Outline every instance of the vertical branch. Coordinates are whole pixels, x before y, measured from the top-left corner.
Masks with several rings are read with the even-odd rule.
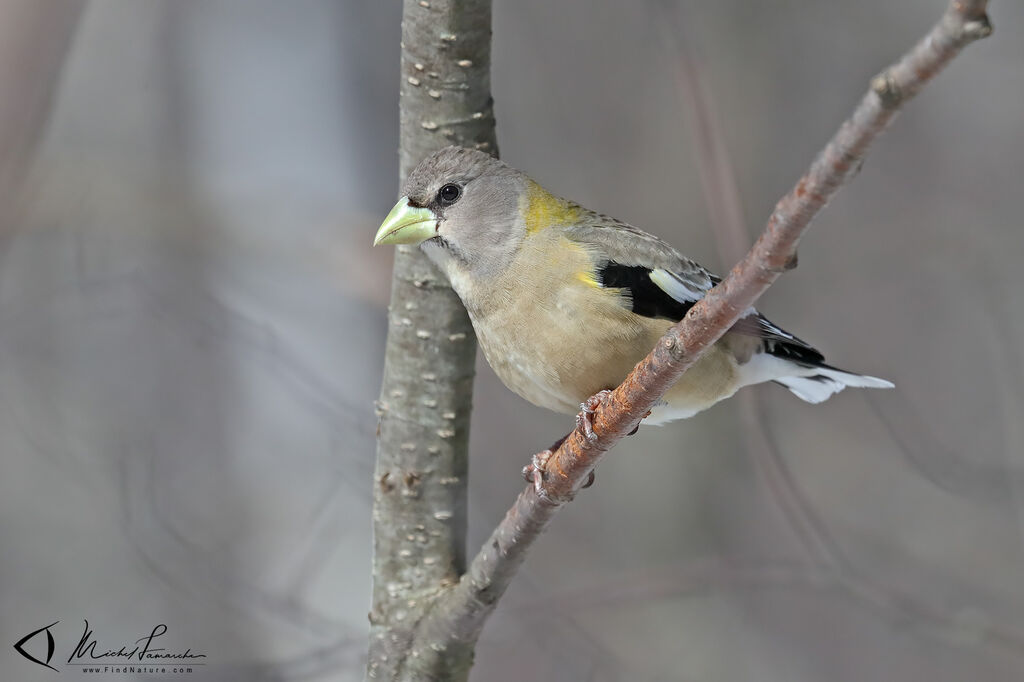
[[[383,379],[378,407],[379,429],[373,510],[374,528],[373,593],[368,678],[403,679],[416,624],[440,589],[457,582],[465,567],[466,497],[469,425],[476,346],[475,337],[464,307],[440,274],[415,247],[399,246],[395,258]],[[427,155],[449,144],[472,147],[497,154],[489,76],[491,25],[491,0],[405,0],[403,9],[400,102],[400,182]],[[462,676],[468,673],[470,657],[465,658]],[[443,679],[459,679],[448,672]]]

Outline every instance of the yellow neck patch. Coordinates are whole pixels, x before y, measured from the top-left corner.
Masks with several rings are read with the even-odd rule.
[[[530,180],[521,205],[521,210],[524,216],[527,234],[532,234],[555,225],[569,225],[578,221],[581,211],[579,206],[551,194],[534,182]]]

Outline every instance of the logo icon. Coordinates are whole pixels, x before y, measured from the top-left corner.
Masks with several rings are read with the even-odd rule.
[[[32,662],[42,665],[52,670],[57,671],[57,669],[50,665],[55,649],[55,641],[50,629],[60,621],[56,621],[51,624],[30,633],[14,644],[14,649],[20,654]],[[25,650],[24,645],[42,632],[46,632],[47,642],[47,653],[45,661],[39,660]]]

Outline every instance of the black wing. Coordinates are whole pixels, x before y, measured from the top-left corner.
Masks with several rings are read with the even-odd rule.
[[[695,291],[672,274],[660,269],[608,261],[597,268],[597,279],[604,288],[620,288],[635,315],[679,321],[704,293]],[[775,356],[810,365],[818,365],[824,362],[824,356],[809,344],[782,329],[756,311],[751,310],[750,314],[740,320],[731,328],[731,332],[761,338],[764,352]],[[711,285],[717,285],[722,279],[709,274]]]
[[[593,254],[596,278],[603,287],[622,289],[622,302],[638,315],[677,321],[721,279],[653,235],[605,215],[589,213],[588,219],[566,230],[569,238],[582,244]],[[805,342],[775,325],[751,308],[747,316],[738,321],[729,331],[761,339],[764,352],[808,365],[821,365],[824,359],[821,353]]]
[[[613,261],[609,261],[597,269],[597,278],[602,287],[609,288],[620,288],[631,304],[633,312],[639,315],[652,318],[662,318],[674,321],[680,320],[698,299],[688,300],[679,300],[674,298],[656,284],[650,277],[652,270],[643,266],[625,265]]]

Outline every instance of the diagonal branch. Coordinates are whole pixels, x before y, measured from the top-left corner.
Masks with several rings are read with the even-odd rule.
[[[893,119],[902,105],[912,97],[969,43],[989,35],[992,29],[985,14],[986,0],[953,0],[939,22],[903,57],[872,80],[869,91],[790,192],[778,202],[760,238],[720,285],[714,288],[677,323],[596,410],[592,422],[596,438],[589,441],[577,427],[547,462],[548,479],[538,494],[531,485],[524,490],[472,562],[459,584],[441,597],[420,624],[414,656],[451,645],[471,645],[534,542],[560,508],[570,501],[600,460],[624,436],[635,428],[671,385],[698,359],[701,353],[721,337],[783,272],[795,267],[798,242],[814,217],[857,171],[871,143]]]
[[[682,591],[702,582],[692,576],[711,575],[703,582],[713,586],[722,573],[756,584],[774,584],[780,578],[840,589],[891,617],[924,623],[936,630],[962,634],[964,626],[955,613],[912,593],[884,584],[877,584],[844,556],[843,550],[797,484],[781,452],[768,430],[763,409],[756,392],[745,392],[735,397],[748,452],[790,528],[814,563],[810,568],[788,569],[793,574],[786,577],[786,566],[772,566],[765,572],[726,565],[710,567],[699,565],[682,578]],[[699,67],[689,54],[679,26],[674,26],[666,11],[664,26],[666,41],[679,63],[677,76],[684,104],[692,108],[693,136],[697,143],[702,189],[721,262],[731,262],[743,256],[748,242],[740,197],[722,132],[713,113],[713,99],[702,86]],[[995,622],[981,626],[983,633],[977,638],[988,643],[1001,646],[1016,654],[1024,653],[1024,636]],[[910,451],[894,431],[891,416],[878,408],[878,402],[870,398],[868,402],[903,451]],[[929,443],[928,449],[929,461],[943,447]],[[606,586],[592,591],[605,595],[614,589]],[[987,495],[1001,486],[994,485],[984,488]],[[1006,362],[1007,367],[1018,367],[1020,363]],[[929,470],[924,475],[935,482]],[[1003,319],[993,313],[991,320]],[[914,465],[914,455],[906,454]],[[998,338],[1013,338],[1008,333]],[[678,577],[675,591],[680,592]],[[656,584],[649,592],[658,592]],[[937,484],[948,489],[942,480]]]
[[[702,85],[698,66],[688,52],[681,31],[667,15],[663,25],[667,46],[677,55],[679,88],[692,112],[693,126],[692,135],[697,143],[701,185],[721,263],[732,262],[744,256],[750,240],[746,230],[741,199],[724,140],[724,135],[713,114],[711,98]],[[778,449],[772,446],[756,392],[741,392],[735,399],[746,447],[772,497],[801,546],[818,565],[835,569],[843,565],[843,557],[837,545],[796,484]]]

